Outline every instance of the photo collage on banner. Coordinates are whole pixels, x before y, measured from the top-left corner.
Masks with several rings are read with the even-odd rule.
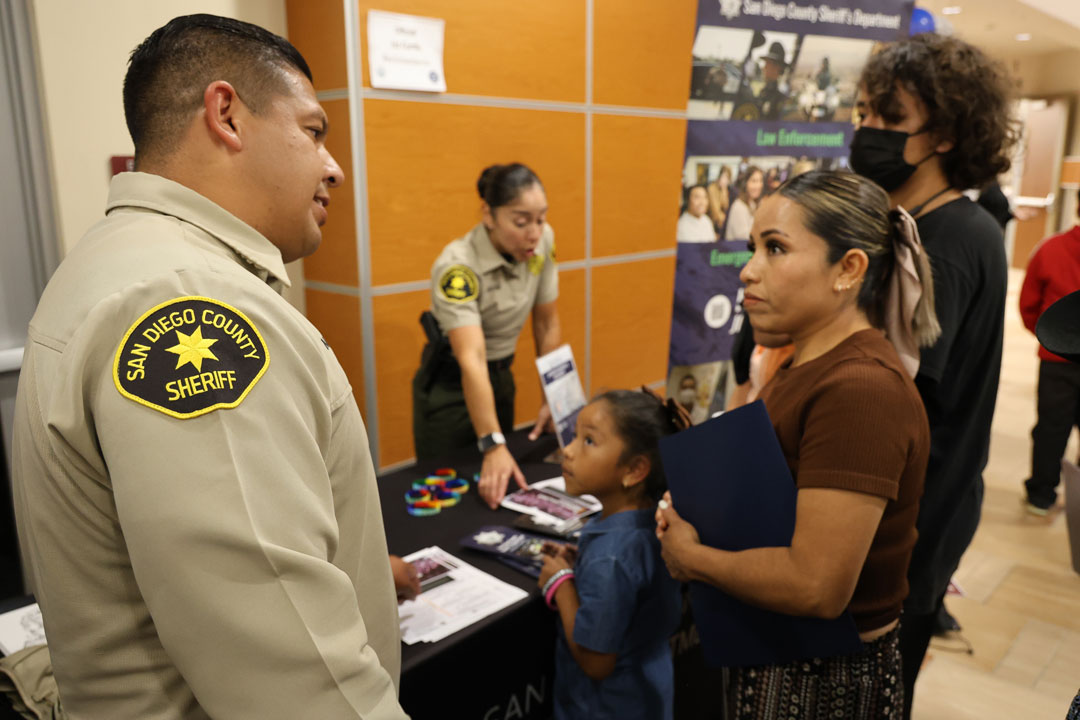
[[[914,0],[848,0],[827,5],[807,1],[773,2],[769,0],[699,0],[688,107],[688,125],[677,236],[677,261],[666,393],[688,408],[694,422],[701,422],[724,408],[728,393],[732,346],[743,325],[741,269],[750,258],[747,246],[754,213],[761,201],[789,178],[812,169],[846,169],[852,135],[858,78],[875,45],[907,36]]]

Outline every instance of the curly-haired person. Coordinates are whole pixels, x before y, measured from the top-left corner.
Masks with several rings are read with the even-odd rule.
[[[986,464],[1001,363],[1007,271],[1001,228],[988,212],[962,195],[964,189],[982,186],[1007,169],[1019,130],[1009,111],[1011,84],[1003,68],[971,45],[954,38],[923,34],[888,45],[871,57],[861,76],[857,108],[861,120],[851,146],[851,167],[884,187],[892,203],[910,210],[932,264],[936,307],[943,334],[933,346],[922,349],[916,384],[925,406],[931,427],[931,451],[917,523],[918,537],[908,569],[909,591],[900,628],[906,717],[910,717],[914,683],[936,624],[948,583],[978,526],[983,494],[982,471]]]

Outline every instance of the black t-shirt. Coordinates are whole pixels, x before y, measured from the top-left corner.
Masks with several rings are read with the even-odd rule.
[[[917,524],[919,534],[909,569],[910,594],[905,606],[910,613],[930,614],[973,536],[979,520],[983,491],[982,471],[986,465],[1001,362],[1007,282],[1007,266],[1000,227],[988,212],[966,198],[960,198],[932,211],[917,221],[920,237],[929,257],[934,277],[935,305],[943,333],[935,345],[922,351],[920,368],[915,381],[926,408],[931,430],[931,452]]]
[[[978,196],[977,203],[989,212],[1004,230],[1008,222],[1014,217],[1011,211],[1009,200],[1004,194],[996,180],[986,187]]]

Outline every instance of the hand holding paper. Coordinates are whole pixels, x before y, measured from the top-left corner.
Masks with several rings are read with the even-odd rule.
[[[419,575],[415,568],[400,557],[395,555],[390,555],[389,558],[399,604],[404,601],[415,599],[421,590]]]
[[[670,492],[664,494],[665,506],[658,507],[657,514],[658,523],[657,534],[662,546],[662,557],[672,577],[681,582],[687,582],[693,579],[688,563],[688,553],[696,546],[700,546],[700,538],[694,527],[680,517],[671,502]]]

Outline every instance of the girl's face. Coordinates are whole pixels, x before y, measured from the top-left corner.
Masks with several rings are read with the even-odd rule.
[[[763,201],[755,216],[748,248],[753,255],[740,273],[740,279],[745,283],[744,306],[755,331],[797,337],[805,336],[826,325],[839,310],[843,302],[842,297],[833,290],[841,273],[841,262],[831,266],[827,261],[827,245],[825,241],[805,228],[802,207],[781,195],[773,195]]]
[[[748,196],[752,200],[759,200],[761,197],[764,183],[762,173],[760,172],[754,172],[747,180],[746,188]]]
[[[593,494],[606,506],[605,498],[622,491],[623,466],[619,462],[625,449],[625,442],[617,433],[606,401],[597,401],[587,405],[578,415],[575,438],[564,450],[562,469],[566,484],[566,492],[572,495]]]
[[[725,166],[721,172],[718,178],[717,183],[720,188],[725,189],[729,188],[730,182],[730,173]]]
[[[687,211],[694,217],[702,217],[708,208],[708,196],[704,188],[700,187],[695,187],[691,189],[688,199]]]
[[[540,184],[534,184],[523,189],[515,200],[492,211],[485,203],[483,221],[497,250],[513,257],[515,262],[522,262],[534,255],[541,238],[548,208],[545,194]]]

